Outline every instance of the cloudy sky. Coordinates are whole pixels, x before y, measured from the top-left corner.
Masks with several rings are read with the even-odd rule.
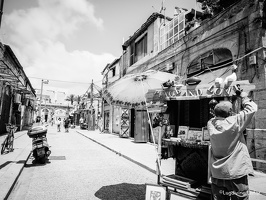
[[[123,39],[126,40],[142,25],[153,12],[159,12],[163,1],[166,8],[166,15],[172,17],[174,13],[174,6],[190,9],[195,7],[195,0],[5,0],[4,5],[0,34],[1,42],[10,46],[24,69],[31,82],[33,87],[37,89],[41,87],[41,79],[49,79],[49,84],[43,87],[62,88],[70,94],[80,95],[85,93],[92,81],[97,85],[101,87],[101,73],[104,67],[115,59],[121,57]]]

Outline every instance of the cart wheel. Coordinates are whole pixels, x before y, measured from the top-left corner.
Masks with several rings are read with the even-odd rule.
[[[14,138],[12,135],[9,139],[9,145],[8,146],[9,152],[12,152],[14,150],[13,147]]]

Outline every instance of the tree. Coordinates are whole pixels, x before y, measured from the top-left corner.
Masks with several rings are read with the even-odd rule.
[[[239,1],[240,0],[229,0],[231,1],[225,0],[199,0],[197,1],[202,3],[201,9],[202,9],[204,14],[211,17],[217,14],[230,6],[235,3]]]
[[[75,96],[74,100],[77,101],[78,104],[80,104],[81,100],[81,96],[80,95],[76,95],[78,96]]]
[[[72,106],[73,104],[73,103],[75,99],[74,100],[75,96],[74,94],[70,94],[66,99],[66,101],[70,101],[71,103]]]

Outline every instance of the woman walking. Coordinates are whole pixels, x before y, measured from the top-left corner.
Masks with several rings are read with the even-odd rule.
[[[57,131],[60,132],[61,130],[61,118],[59,117],[56,122],[57,127]]]

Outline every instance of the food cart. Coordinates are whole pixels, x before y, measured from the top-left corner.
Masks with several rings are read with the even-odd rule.
[[[159,102],[166,101],[168,108],[166,111],[169,116],[170,125],[176,126],[173,136],[169,138],[162,138],[161,145],[160,143],[162,159],[175,158],[175,174],[173,174],[162,176],[159,182],[161,186],[166,187],[166,190],[171,199],[211,199],[210,177],[208,165],[210,145],[208,132],[206,126],[208,121],[211,117],[209,102],[214,99],[218,102],[224,100],[230,100],[233,105],[233,110],[235,113],[239,112],[241,100],[234,95],[237,90],[241,90],[248,92],[255,89],[255,85],[248,83],[250,82],[245,80],[243,81],[234,81],[227,87],[222,87],[214,83],[212,84],[202,84],[174,86],[156,90],[149,90],[146,96],[148,105],[151,106]]]

